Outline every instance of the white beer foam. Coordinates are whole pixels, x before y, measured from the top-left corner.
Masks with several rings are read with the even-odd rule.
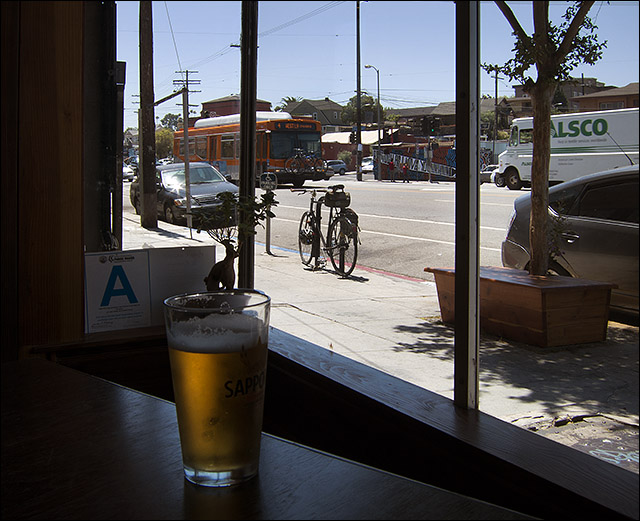
[[[173,322],[172,326],[167,328],[167,337],[169,346],[174,349],[192,352],[215,353],[227,353],[240,351],[244,348],[252,347],[262,340],[267,338],[268,328],[262,321],[254,317],[238,313],[225,315],[209,315],[201,318],[195,317],[185,321]]]

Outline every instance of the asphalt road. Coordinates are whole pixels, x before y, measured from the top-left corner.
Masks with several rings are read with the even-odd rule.
[[[357,182],[354,175],[341,176],[334,176],[330,181],[305,183],[305,188],[324,187],[333,184],[342,183],[351,195],[351,207],[358,213],[361,232],[361,242],[357,261],[359,265],[416,278],[433,280],[433,274],[423,272],[425,266],[439,267],[455,265],[455,185],[451,182],[430,183],[426,182],[406,183],[368,180]],[[488,184],[482,184],[480,192],[480,264],[502,266],[500,250],[515,198],[527,192],[523,191],[514,192]],[[311,194],[292,193],[289,188],[279,188],[276,192],[276,199],[280,204],[273,210],[276,215],[271,224],[271,245],[297,250],[297,230],[302,213],[308,209]],[[262,242],[266,241],[265,230],[260,228],[256,240]]]
[[[341,176],[334,176],[330,181],[306,182],[304,188],[319,188],[341,183],[351,195],[351,207],[358,213],[361,235],[357,263],[362,266],[420,279],[433,280],[433,274],[423,272],[426,266],[436,267],[455,266],[455,183],[443,181],[438,183],[374,181],[371,175],[364,175],[364,182],[358,182],[354,173]],[[512,191],[486,183],[480,186],[480,265],[502,266],[500,248],[505,235],[514,199],[528,191]],[[276,216],[271,222],[270,245],[297,251],[297,230],[302,213],[309,208],[310,193],[293,193],[288,186],[275,190],[278,205],[273,210]],[[123,211],[125,215],[136,215],[129,201],[129,183],[123,183]],[[256,242],[266,243],[266,230],[259,227]]]

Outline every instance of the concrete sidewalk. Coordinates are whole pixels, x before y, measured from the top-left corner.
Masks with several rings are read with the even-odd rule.
[[[343,279],[332,270],[330,263],[323,269],[314,271],[302,265],[298,252],[270,246],[271,254],[266,254],[264,245],[256,243],[255,286],[272,297],[271,325],[322,347],[449,398],[453,399],[453,328],[441,322],[435,283],[357,267],[350,278]],[[638,327],[610,322],[606,341],[575,346],[540,348],[482,334],[480,349],[480,410],[593,454],[638,473]],[[146,230],[139,225],[139,219],[124,218],[123,249],[209,245],[215,242],[207,235],[159,221],[157,230]]]

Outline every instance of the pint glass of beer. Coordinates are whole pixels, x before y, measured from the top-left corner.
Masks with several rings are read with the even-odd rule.
[[[257,475],[263,416],[270,306],[270,298],[261,292],[253,290],[233,290],[207,293],[177,295],[164,300],[165,320],[184,471],[187,479],[195,484],[215,487],[233,485]]]

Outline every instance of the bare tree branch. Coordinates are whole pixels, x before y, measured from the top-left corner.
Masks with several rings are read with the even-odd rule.
[[[516,34],[518,38],[522,43],[528,47],[529,52],[534,52],[530,42],[529,38],[519,23],[517,19],[510,8],[505,1],[496,0],[495,2],[497,6],[501,11],[511,26],[513,30]]]
[[[579,31],[582,24],[589,10],[595,2],[593,1],[586,1],[582,2],[578,11],[571,23],[569,28],[566,33],[564,38],[557,51],[556,50],[555,60],[557,64],[562,62],[570,50],[573,41]]]
[[[511,27],[518,37],[521,42],[528,46],[530,51],[533,50],[529,44],[529,38],[520,24],[520,23],[507,4],[507,2],[503,2],[499,0],[496,0],[496,4],[504,16]]]

